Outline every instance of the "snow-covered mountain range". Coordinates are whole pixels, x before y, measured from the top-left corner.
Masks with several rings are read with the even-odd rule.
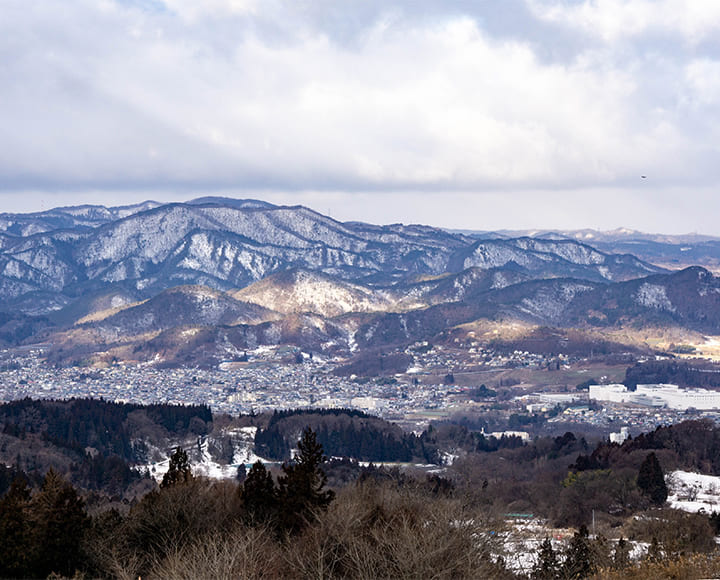
[[[354,222],[342,223],[304,207],[282,207],[255,200],[202,198],[186,203],[161,204],[152,202],[123,207],[79,206],[31,214],[0,214],[0,341],[14,344],[51,338],[69,352],[80,342],[84,352],[96,347],[121,357],[142,350],[147,357],[188,351],[188,343],[216,346],[203,352],[240,351],[258,344],[287,342],[318,350],[372,348],[432,337],[448,328],[480,319],[515,319],[537,324],[572,327],[654,323],[679,325],[710,334],[720,325],[720,282],[702,267],[675,273],[626,253],[615,253],[558,235],[539,237],[472,236],[420,225],[376,225]]]
[[[480,242],[466,236],[424,226],[398,224],[383,226],[358,223],[341,223],[303,207],[279,207],[258,201],[203,198],[194,202],[161,205],[154,202],[119,208],[88,206],[56,209],[34,214],[0,215],[0,300],[23,312],[42,313],[62,308],[85,294],[117,286],[146,299],[169,287],[186,284],[203,284],[223,291],[243,288],[272,274],[297,267],[350,281],[374,285],[388,285],[417,276],[436,276],[473,267],[485,269],[502,267],[528,273],[531,277],[566,276],[595,280],[626,280],[662,270],[632,257],[607,254],[575,241],[523,239]]]

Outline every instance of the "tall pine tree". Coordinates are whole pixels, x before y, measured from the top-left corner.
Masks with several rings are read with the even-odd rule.
[[[25,476],[18,475],[13,481],[7,493],[0,501],[0,577],[24,577],[28,575],[28,565],[31,548],[30,543],[30,524],[28,520],[28,510],[30,499],[30,491]]]
[[[282,464],[283,475],[278,478],[280,506],[280,523],[283,529],[291,533],[295,533],[301,530],[306,524],[314,519],[316,511],[327,507],[334,498],[334,491],[324,489],[328,478],[320,466],[325,460],[322,446],[317,440],[316,433],[307,427],[303,432],[298,445],[298,453],[293,462]]]
[[[665,483],[662,469],[658,460],[654,452],[650,452],[646,457],[640,467],[637,482],[638,487],[644,495],[648,496],[651,502],[656,506],[660,506],[666,501],[668,494],[667,487]]]
[[[541,544],[537,562],[531,576],[533,580],[555,580],[560,578],[560,574],[561,566],[557,554],[553,548],[551,539],[546,537]]]
[[[272,522],[276,516],[278,508],[278,497],[271,473],[267,471],[263,463],[258,460],[250,469],[240,489],[240,494],[247,523],[252,524],[260,524]]]
[[[562,571],[564,577],[571,578],[586,578],[595,572],[596,566],[593,556],[593,552],[588,530],[586,526],[582,525],[571,540],[566,553]]]
[[[169,459],[169,466],[168,470],[163,477],[160,487],[165,488],[178,484],[183,484],[189,482],[192,478],[192,472],[187,454],[179,445]]]
[[[29,505],[29,519],[31,527],[32,558],[31,567],[31,576],[45,577],[54,572],[61,575],[72,576],[83,564],[81,542],[89,521],[85,512],[84,503],[72,485],[51,468],[46,474],[40,491],[33,496]]]

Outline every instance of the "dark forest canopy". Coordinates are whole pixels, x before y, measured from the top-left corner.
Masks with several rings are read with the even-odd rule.
[[[461,449],[467,452],[492,452],[502,449],[522,446],[524,442],[518,437],[488,437],[458,425],[432,425],[420,435],[404,432],[399,426],[377,417],[352,409],[277,410],[273,413],[266,428],[257,430],[255,439],[256,451],[261,456],[278,460],[287,459],[299,435],[305,427],[310,426],[317,434],[318,439],[330,457],[348,457],[363,461],[441,463],[442,451],[447,448]]]
[[[169,438],[205,433],[212,421],[212,414],[208,406],[159,404],[145,405],[113,402],[95,399],[37,400],[28,398],[0,404],[0,438],[5,462],[12,463],[14,471],[26,471],[33,482],[50,467],[58,468],[71,478],[73,482],[85,488],[120,493],[141,476],[132,466],[145,460],[144,438],[159,441]],[[0,476],[0,484],[6,479]]]
[[[654,384],[665,383],[674,384],[684,387],[709,388],[720,388],[720,365],[702,359],[680,360],[672,359],[666,360],[652,361],[637,363],[627,369],[624,383],[628,388],[633,389],[639,384]]]
[[[580,455],[573,468],[580,470],[606,469],[614,466],[631,464],[633,457],[645,457],[650,450],[662,455],[669,468],[680,468],[712,475],[720,475],[720,428],[711,419],[686,421],[673,425],[657,427],[654,431],[640,434],[636,437],[628,439],[621,445],[615,443],[603,442],[589,455]]]
[[[212,421],[211,409],[205,405],[137,404],[112,402],[99,399],[74,398],[66,400],[38,400],[26,398],[0,405],[0,431],[11,434],[38,433],[51,442],[61,447],[84,449],[91,446],[101,452],[111,452],[128,459],[133,459],[133,452],[130,442],[129,426],[127,421],[129,414],[142,410],[150,420],[170,432],[181,434],[199,426],[197,420],[207,423]]]
[[[533,513],[557,526],[572,526],[579,530],[560,547],[555,543],[539,553],[538,565],[545,563],[558,574],[531,577],[576,577],[610,565],[622,577],[652,578],[622,574],[627,570],[672,560],[677,577],[716,577],[720,567],[714,540],[713,515],[687,514],[666,508],[658,486],[669,469],[685,465],[682,455],[692,448],[700,449],[691,461],[702,463],[717,450],[720,429],[709,421],[689,421],[638,436],[621,446],[602,443],[590,454],[602,456],[605,464],[567,469],[571,458],[590,453],[591,446],[582,436],[569,432],[557,437],[539,438],[526,445],[499,447],[492,453],[475,450],[440,476],[373,466],[343,465],[356,475],[339,483],[314,430],[303,428],[296,458],[278,468],[256,463],[242,482],[218,481],[191,474],[184,454],[176,450],[175,470],[184,477],[175,477],[118,509],[88,495],[51,469],[32,485],[16,472],[9,490],[0,496],[0,577],[45,577],[52,571],[71,577],[78,569],[89,577],[128,576],[167,577],[217,575],[238,576],[249,571],[271,577],[316,577],[321,570],[314,565],[335,567],[329,577],[358,577],[369,568],[382,577],[395,577],[411,569],[416,577],[429,577],[442,568],[451,577],[523,578],[502,567],[502,545],[488,543],[500,536],[486,531],[501,529],[508,513]],[[420,437],[424,445],[454,442],[467,449],[477,445],[476,435],[461,427],[445,425],[431,428]],[[622,534],[654,547],[647,559],[637,563],[611,556],[609,546],[623,546]],[[693,553],[709,553],[715,567],[701,573],[689,573],[675,560]],[[376,419],[363,413],[323,410],[317,416],[332,421],[352,416],[357,422]],[[286,411],[264,419],[273,426],[312,415],[304,411]],[[600,532],[592,539],[586,531],[594,514],[603,533],[614,533],[612,544]]]
[[[636,436],[620,445],[588,440],[580,433],[567,432],[558,437],[539,437],[525,444],[516,437],[488,438],[461,425],[435,424],[419,435],[404,433],[398,426],[368,414],[348,409],[291,410],[250,417],[211,416],[208,407],[147,406],[84,400],[52,401],[22,400],[0,406],[0,443],[28,444],[46,454],[61,448],[64,463],[31,465],[25,460],[9,467],[0,466],[0,510],[7,519],[0,527],[0,539],[17,538],[12,554],[35,554],[45,541],[32,530],[53,533],[39,524],[48,495],[67,497],[70,509],[57,514],[94,543],[58,549],[56,554],[75,553],[73,565],[15,559],[0,561],[0,570],[42,575],[54,568],[72,576],[74,566],[94,566],[85,573],[104,576],[118,563],[104,560],[114,553],[141,567],[136,572],[145,572],[176,549],[193,551],[194,542],[204,546],[227,536],[239,547],[265,533],[262,551],[291,549],[286,541],[291,533],[306,548],[345,526],[355,522],[342,541],[371,533],[377,542],[385,532],[390,543],[403,531],[392,526],[398,513],[412,528],[413,539],[441,528],[444,535],[431,538],[435,544],[462,531],[453,521],[484,521],[477,514],[533,513],[555,526],[580,528],[591,523],[594,514],[606,531],[623,528],[648,544],[655,535],[665,555],[714,549],[712,525],[720,520],[718,515],[678,515],[667,507],[661,479],[676,468],[720,475],[720,428],[710,420],[687,421]],[[138,433],[172,433],[175,441],[195,441],[186,448],[197,451],[203,427],[214,438],[223,424],[234,429],[240,424],[258,426],[258,447],[275,445],[283,466],[257,464],[236,480],[213,481],[192,471],[192,459],[178,446],[171,469],[183,477],[167,477],[160,487],[131,468],[130,460],[117,453],[124,438],[134,442]],[[393,457],[393,461],[438,462],[451,453],[456,460],[439,474],[430,475],[414,467],[365,466],[357,460],[337,459],[326,462],[323,457],[346,454],[359,460],[364,453]],[[681,528],[688,529],[686,544],[678,544]],[[447,512],[449,505],[477,511]],[[291,461],[288,454],[292,447],[301,450]],[[94,442],[92,454],[81,444]],[[104,432],[116,428],[115,438]]]
[[[303,429],[310,426],[317,434],[317,438],[329,456],[346,457],[367,461],[410,461],[414,459],[429,461],[429,452],[424,447],[420,438],[412,434],[404,433],[400,427],[384,420],[356,410],[346,409],[314,409],[305,410],[275,411],[270,419],[266,428],[257,430],[255,440],[256,450],[259,455],[272,459],[283,460],[289,458],[290,453]]]

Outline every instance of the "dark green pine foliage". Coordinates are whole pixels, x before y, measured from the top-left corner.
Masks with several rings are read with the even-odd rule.
[[[70,577],[83,566],[84,560],[81,548],[82,539],[89,522],[84,507],[84,503],[72,485],[51,468],[45,477],[40,491],[33,496],[29,505],[29,517],[31,541],[31,559],[30,576],[43,578],[53,573]]]
[[[586,526],[582,525],[579,530],[575,533],[568,547],[562,567],[562,578],[586,578],[594,573],[596,567],[594,561],[593,552],[588,530]]]
[[[720,513],[713,511],[709,517],[710,523],[715,534],[716,535],[720,534]]]
[[[4,578],[11,577],[24,577],[28,575],[28,559],[30,551],[30,528],[27,515],[30,498],[30,492],[26,478],[18,475],[12,482],[9,490],[0,502],[0,576]]]
[[[613,568],[620,570],[624,569],[630,565],[630,555],[631,547],[628,541],[621,537],[615,547],[613,558]]]
[[[654,505],[660,506],[666,501],[668,494],[662,469],[658,460],[654,452],[650,452],[646,457],[640,467],[637,482],[638,487],[644,495],[646,495]]]
[[[322,446],[317,440],[316,433],[307,427],[303,432],[298,445],[298,453],[293,462],[282,464],[283,475],[278,478],[280,507],[280,525],[283,530],[289,533],[297,533],[313,520],[317,511],[327,508],[333,499],[335,494],[332,490],[324,490],[328,478],[320,466],[325,460]]]
[[[187,454],[181,447],[177,447],[173,454],[170,457],[168,470],[163,477],[160,487],[164,489],[174,485],[188,483],[192,478],[192,472]]]
[[[432,460],[421,439],[413,434],[405,434],[398,428],[380,419],[355,410],[343,409],[314,409],[310,411],[304,410],[275,411],[265,429],[258,429],[255,438],[256,451],[262,456],[283,461],[289,457],[289,449],[297,443],[294,438],[298,428],[310,424],[325,452],[334,456],[348,457],[365,461],[409,461],[414,457]]]
[[[537,563],[533,571],[531,576],[533,580],[554,580],[560,578],[561,566],[557,554],[553,548],[550,538],[546,537],[541,544]]]
[[[244,480],[240,490],[246,522],[251,525],[270,523],[275,519],[278,509],[278,494],[271,474],[261,461],[257,461],[251,468]]]

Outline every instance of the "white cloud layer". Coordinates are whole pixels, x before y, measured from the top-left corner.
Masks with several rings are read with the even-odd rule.
[[[0,31],[0,200],[12,206],[17,191],[168,191],[208,193],[214,191],[414,192],[447,213],[435,219],[452,226],[441,192],[480,196],[498,212],[521,199],[543,204],[542,190],[570,200],[602,188],[650,204],[665,192],[706,192],[719,186],[720,4],[714,0],[505,0],[501,2],[379,2],[340,3],[329,0],[70,0],[60,3],[37,0],[2,0]],[[566,219],[585,219],[579,210]],[[388,221],[379,209],[375,221]],[[658,215],[655,229],[666,227]],[[618,217],[616,225],[633,225]]]
[[[530,0],[529,5],[535,15],[542,19],[575,29],[579,29],[584,34],[601,37],[604,41],[611,42],[652,34],[667,36],[677,36],[687,43],[696,44],[717,35],[720,25],[720,4],[714,0],[600,0],[586,1]]]

